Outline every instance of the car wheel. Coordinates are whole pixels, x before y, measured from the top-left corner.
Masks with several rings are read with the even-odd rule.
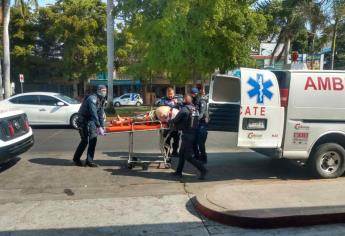
[[[78,129],[78,122],[77,121],[79,116],[77,115],[79,114],[73,114],[71,117],[70,121],[70,125],[75,129]]]
[[[120,107],[121,104],[119,102],[115,102],[114,105],[116,107]]]
[[[141,106],[141,104],[142,103],[138,102],[136,104],[137,107]]]
[[[315,151],[311,156],[307,164],[310,170],[314,176],[321,178],[335,178],[340,176],[344,173],[345,167],[345,152],[344,148],[340,145],[335,143],[325,143],[317,147]]]

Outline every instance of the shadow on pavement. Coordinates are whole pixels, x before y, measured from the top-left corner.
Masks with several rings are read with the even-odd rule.
[[[66,125],[29,125],[34,129],[69,129],[73,130],[75,128],[70,127],[72,126]]]
[[[238,180],[279,179],[282,180],[303,180],[310,179],[306,169],[289,160],[276,160],[251,152],[243,152],[239,153],[213,153],[209,154],[208,163],[206,167],[209,171],[205,181],[209,182],[211,181]],[[130,170],[123,166],[119,169],[105,169],[113,175],[128,176],[165,180],[170,180],[175,179],[184,182],[201,182],[197,179],[199,172],[187,162],[184,169],[184,174],[182,179],[172,176],[170,172],[174,171],[177,165],[178,158],[172,158],[172,169],[168,171],[164,169],[157,169],[157,165],[151,165],[148,171],[144,170],[139,166]]]
[[[14,236],[18,235],[35,236],[47,236],[45,235],[54,236],[58,236],[65,235],[63,236],[88,235],[154,235],[166,236],[175,235],[209,235],[206,230],[200,222],[196,221],[197,222],[165,223],[149,224],[127,225],[108,226],[92,227],[71,228],[59,229],[55,228],[47,229],[21,230],[11,231],[0,231],[0,236],[7,236],[9,235]]]
[[[11,159],[7,162],[2,164],[0,164],[0,173],[2,173],[4,171],[9,169],[17,164],[21,159],[22,158],[16,157]]]
[[[228,153],[213,153],[209,154],[208,163],[206,167],[209,171],[205,181],[209,182],[213,181],[236,180],[257,180],[261,179],[300,180],[310,179],[306,169],[288,160],[276,160],[251,152],[232,152]],[[137,165],[131,169],[127,168],[127,152],[103,152],[111,158],[96,159],[95,163],[99,164],[100,168],[112,174],[117,176],[140,177],[149,179],[172,180],[173,179],[184,182],[199,182],[198,178],[199,172],[187,162],[184,169],[184,175],[182,179],[176,178],[170,174],[177,168],[178,158],[172,158],[171,169],[158,168],[159,164],[153,163],[147,168],[147,164],[141,165]],[[71,159],[64,159],[51,157],[29,158],[29,162],[36,164],[50,166],[75,166]],[[137,153],[138,158],[147,161],[163,160],[158,158],[158,154]]]
[[[47,157],[42,157],[38,158],[33,158],[28,161],[35,164],[50,166],[75,166],[72,160],[72,158],[70,159],[66,159]],[[125,162],[121,160],[95,160],[95,163],[101,166],[121,166],[121,165],[125,166]],[[84,162],[84,160],[81,161]]]

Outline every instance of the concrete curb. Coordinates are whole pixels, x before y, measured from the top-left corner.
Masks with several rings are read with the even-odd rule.
[[[273,228],[296,227],[308,226],[324,224],[330,224],[345,223],[345,205],[334,206],[314,207],[303,207],[266,209],[244,210],[233,210],[233,211],[223,208],[220,204],[214,203],[208,200],[206,192],[205,193],[197,196],[193,199],[196,209],[204,216],[209,219],[222,224],[246,228],[266,229]],[[212,191],[211,187],[208,191]]]

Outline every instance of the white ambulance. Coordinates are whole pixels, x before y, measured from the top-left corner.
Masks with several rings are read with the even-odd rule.
[[[307,166],[315,176],[323,178],[334,178],[342,175],[345,170],[345,71],[305,71],[297,70],[273,71],[242,68],[233,75],[214,75],[211,81],[208,108],[209,130],[234,132],[238,133],[238,146],[252,149],[260,153],[276,158],[285,158],[305,161]]]

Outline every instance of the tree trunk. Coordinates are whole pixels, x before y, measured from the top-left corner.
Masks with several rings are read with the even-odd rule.
[[[9,35],[9,31],[10,11],[10,1],[8,0],[3,0],[4,11],[3,30],[3,36],[4,64],[4,86],[5,98],[7,98],[11,96],[11,92],[10,71],[10,54]]]
[[[78,81],[74,79],[73,82],[73,97],[76,98],[78,97]]]
[[[113,11],[114,5],[113,0],[107,0],[107,59],[108,89],[108,108],[111,109],[114,107],[112,105],[113,101],[113,83],[114,63],[114,22]]]
[[[0,101],[3,100],[3,85],[2,80],[3,82],[2,74],[2,70],[1,59],[0,62]]]
[[[335,53],[336,47],[337,30],[338,30],[339,19],[337,18],[336,17],[333,31],[332,40],[332,47],[331,64],[331,70],[335,69],[334,68]]]
[[[291,40],[289,36],[285,41],[285,53],[284,58],[285,56],[284,61],[285,62],[283,63],[288,64],[290,52]]]

